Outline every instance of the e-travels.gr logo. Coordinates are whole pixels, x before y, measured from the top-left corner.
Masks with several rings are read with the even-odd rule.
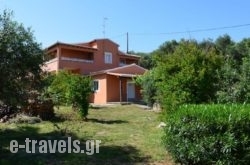
[[[101,142],[101,140],[86,140],[85,145],[83,144],[78,140],[74,140],[72,141],[71,137],[68,137],[67,140],[31,140],[28,138],[25,139],[25,144],[22,145],[18,144],[18,140],[11,140],[10,143],[10,152],[13,153],[17,153],[19,149],[25,149],[26,153],[57,153],[55,152],[62,153],[85,153],[88,155],[92,155],[95,153],[99,153],[99,146]],[[81,149],[81,146],[85,146],[84,149]]]

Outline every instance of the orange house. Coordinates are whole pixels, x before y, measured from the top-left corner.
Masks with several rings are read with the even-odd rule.
[[[134,77],[138,75],[141,75],[145,73],[146,69],[143,68],[135,64],[131,64],[124,66],[115,68],[96,72],[91,73],[90,75],[92,76],[93,80],[94,93],[93,93],[91,98],[91,102],[99,104],[101,104],[109,102],[130,102],[139,101],[143,98],[141,98],[140,87],[136,85],[135,84],[132,79]]]
[[[145,69],[137,65],[140,58],[140,56],[124,53],[119,50],[119,45],[112,41],[108,39],[97,39],[89,42],[72,44],[67,43],[57,42],[46,49],[46,64],[42,67],[44,71],[53,72],[57,72],[60,70],[68,70],[74,73],[78,73],[84,75],[91,75],[93,79],[93,87],[95,91],[90,98],[91,102],[99,104],[103,103],[112,102],[133,101],[137,101],[141,99],[139,88],[132,82],[132,78],[137,75],[142,75],[145,71]]]
[[[71,44],[67,43],[57,42],[46,49],[47,54],[46,59],[46,63],[43,69],[49,72],[56,72],[63,69],[70,70],[75,73],[78,73],[87,75],[91,72],[100,71],[100,70],[109,69],[117,67],[134,63],[137,64],[140,58],[140,56],[124,53],[118,50],[119,45],[108,39],[97,39],[90,42],[84,43]]]

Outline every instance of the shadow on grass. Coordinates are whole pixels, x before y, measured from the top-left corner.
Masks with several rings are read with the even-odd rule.
[[[65,122],[63,121],[67,121],[71,118],[69,117],[65,117],[62,115],[55,115],[51,120],[52,122],[56,123]]]
[[[41,140],[63,140],[67,142],[68,137],[70,137],[74,140],[80,140],[81,144],[80,149],[86,151],[86,147],[85,142],[89,139],[78,138],[77,135],[70,133],[62,135],[60,131],[55,131],[47,133],[40,133],[38,128],[35,128],[31,126],[21,126],[17,129],[8,129],[0,130],[0,164],[7,165],[24,165],[29,164],[40,165],[47,164],[51,165],[64,164],[68,165],[83,164],[87,164],[91,165],[100,164],[106,165],[110,164],[130,164],[141,163],[145,164],[149,161],[150,157],[145,156],[141,155],[139,150],[131,145],[121,146],[110,145],[106,146],[101,143],[99,149],[99,153],[95,153],[92,155],[88,155],[84,153],[58,153],[60,152],[52,153],[39,153],[39,144],[36,144],[35,153],[26,153],[26,149],[19,149],[17,153],[11,153],[9,149],[10,141],[13,140],[17,140],[19,144],[25,144],[25,139],[28,138],[31,140],[36,140],[39,142]],[[96,138],[92,140],[97,140]]]
[[[103,124],[119,124],[128,123],[128,121],[122,120],[103,120],[92,118],[88,118],[87,121],[89,122],[93,122]]]

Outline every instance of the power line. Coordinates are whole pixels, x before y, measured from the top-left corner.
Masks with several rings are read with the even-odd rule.
[[[199,29],[184,31],[170,32],[154,33],[130,33],[130,35],[171,35],[176,34],[191,33],[202,32],[213,31],[226,29],[230,29],[243,27],[250,26],[250,23],[248,24],[233,25],[231,26],[217,27],[211,28]]]

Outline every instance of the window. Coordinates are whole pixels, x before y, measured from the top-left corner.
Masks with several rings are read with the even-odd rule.
[[[93,83],[93,90],[94,92],[99,90],[99,81],[98,80],[94,80]]]
[[[121,58],[119,66],[125,66],[126,65],[126,61],[122,59]]]
[[[104,59],[106,64],[112,64],[112,53],[110,52],[105,52],[104,56],[105,54],[105,59]]]

